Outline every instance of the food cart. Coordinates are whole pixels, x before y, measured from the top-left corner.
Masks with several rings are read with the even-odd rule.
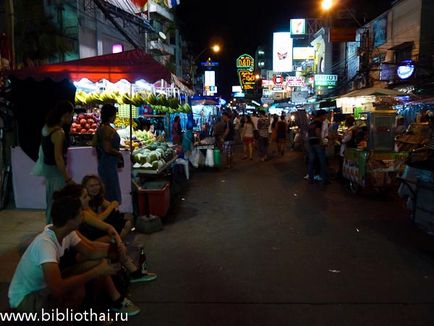
[[[375,190],[379,192],[386,193],[395,183],[397,174],[403,170],[408,152],[394,152],[395,140],[395,126],[396,112],[393,110],[373,110],[375,111],[361,113],[361,118],[366,124],[364,141],[366,145],[355,148],[347,148],[344,153],[343,172],[343,177],[348,180],[350,192],[357,193],[361,190],[366,188]]]

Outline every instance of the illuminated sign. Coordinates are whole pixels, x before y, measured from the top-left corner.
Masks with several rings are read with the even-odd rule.
[[[242,91],[242,90],[241,86],[232,86],[232,92],[235,93],[241,93]]]
[[[236,61],[237,69],[240,70],[244,70],[253,71],[254,69],[254,61],[253,57],[247,54],[242,54],[244,55],[239,56]]]
[[[296,77],[290,76],[286,78],[286,80],[287,86],[292,87],[301,87],[305,86],[305,81],[303,77]]]
[[[250,71],[244,70],[239,70],[238,73],[241,86],[244,91],[249,90],[253,90],[256,82],[256,77],[254,73]]]
[[[306,20],[304,19],[291,19],[290,22],[290,31],[291,35],[305,35],[306,33]]]
[[[119,53],[123,52],[123,45],[121,44],[113,44],[112,47],[112,53]]]
[[[336,75],[316,74],[315,73],[314,80],[315,87],[320,86],[332,87],[336,86],[338,78],[338,76]]]
[[[314,48],[312,47],[294,47],[293,50],[293,60],[313,60],[315,55]]]
[[[293,48],[293,41],[290,33],[286,32],[282,32],[278,33],[273,33],[273,68],[274,72],[292,72],[293,70],[292,54]]]
[[[415,67],[412,60],[405,60],[398,66],[397,71],[398,77],[401,79],[406,79],[410,78],[413,74],[415,69]]]
[[[215,71],[205,71],[205,86],[215,86]]]

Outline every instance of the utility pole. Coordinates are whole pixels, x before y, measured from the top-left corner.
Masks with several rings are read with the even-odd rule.
[[[11,61],[10,66],[12,70],[15,69],[15,61],[16,63],[15,56],[15,44],[14,25],[15,21],[14,8],[13,0],[9,0],[7,4],[6,5],[6,10],[8,22],[8,26],[10,42],[11,50]]]

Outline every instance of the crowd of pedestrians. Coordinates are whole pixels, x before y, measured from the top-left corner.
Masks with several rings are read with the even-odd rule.
[[[310,183],[320,183],[324,185],[330,184],[330,158],[337,161],[337,171],[333,174],[338,179],[342,178],[342,169],[344,153],[347,147],[366,147],[366,128],[355,128],[355,118],[350,115],[345,117],[343,133],[339,135],[338,130],[340,121],[336,121],[333,116],[333,112],[328,112],[324,110],[318,110],[306,116],[307,122],[304,128],[295,121],[294,116],[284,114],[278,115],[272,115],[262,111],[240,115],[235,111],[228,110],[223,112],[222,116],[216,119],[212,129],[212,134],[215,138],[216,147],[224,152],[228,169],[233,165],[233,158],[234,144],[242,144],[243,151],[242,160],[253,160],[257,158],[261,163],[273,157],[284,156],[286,150],[303,151],[306,158],[306,174],[305,179]]]

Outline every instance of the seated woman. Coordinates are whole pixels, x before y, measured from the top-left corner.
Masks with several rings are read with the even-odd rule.
[[[87,175],[82,180],[82,185],[87,191],[90,198],[89,203],[89,207],[85,209],[85,213],[93,218],[111,225],[116,229],[121,239],[125,239],[126,235],[130,232],[133,224],[133,219],[131,215],[122,214],[116,209],[119,207],[119,203],[115,201],[110,202],[104,198],[104,186],[100,178],[95,175]],[[103,237],[106,233],[97,228],[88,227],[87,229],[82,228],[82,234],[92,240]]]
[[[89,202],[90,198],[87,189],[81,185],[75,184],[71,185],[68,185],[56,193],[57,198],[69,196],[71,197],[80,199],[82,204],[82,222],[78,229],[78,234],[81,239],[86,242],[92,240],[100,242],[116,243],[119,254],[119,262],[125,267],[129,273],[131,283],[135,283],[151,281],[157,278],[157,274],[140,270],[134,263],[131,258],[127,254],[127,250],[115,228],[111,225],[97,218],[95,213],[93,213],[89,207]],[[104,232],[103,236],[99,238],[95,238],[95,234],[87,230],[89,226]],[[91,234],[91,238],[87,238],[83,233]]]

